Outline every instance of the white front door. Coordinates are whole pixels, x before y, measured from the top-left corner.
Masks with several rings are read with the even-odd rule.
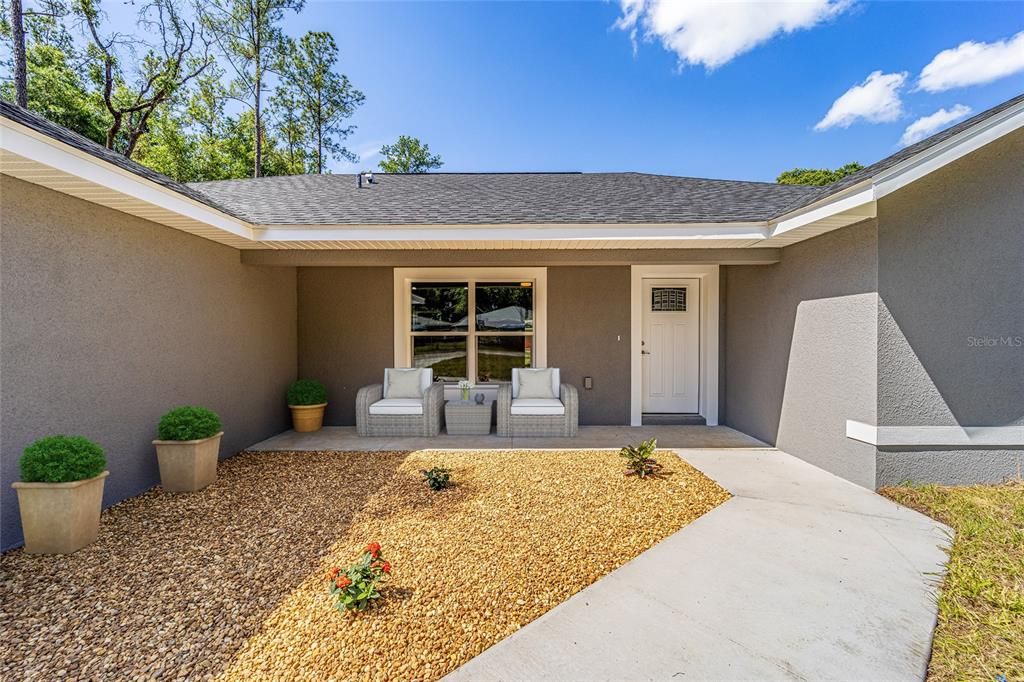
[[[641,344],[643,393],[642,412],[647,413],[698,413],[700,352],[699,313],[699,279],[660,279],[643,279],[642,320],[642,340]]]

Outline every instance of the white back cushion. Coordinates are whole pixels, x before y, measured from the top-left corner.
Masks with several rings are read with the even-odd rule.
[[[513,398],[559,399],[560,373],[558,368],[512,368],[512,384]]]
[[[385,372],[383,391],[384,398],[422,398],[425,391],[429,388],[432,381],[432,368],[387,368]]]

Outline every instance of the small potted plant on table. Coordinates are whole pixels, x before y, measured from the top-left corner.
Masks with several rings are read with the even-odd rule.
[[[325,409],[327,405],[327,391],[321,382],[311,379],[299,379],[290,386],[287,395],[287,401],[292,414],[293,427],[296,432],[315,432],[322,428]]]
[[[195,406],[183,406],[171,410],[162,417],[158,426],[158,439],[153,441],[157,451],[162,486],[166,492],[188,492],[201,490],[216,481],[220,440],[223,434],[219,416],[209,409]]]
[[[98,536],[104,481],[107,476],[105,454],[98,445],[81,436],[56,435],[37,440],[26,448],[20,460],[21,481],[11,484],[17,492],[25,543],[25,552],[33,554],[70,554],[95,541]]]

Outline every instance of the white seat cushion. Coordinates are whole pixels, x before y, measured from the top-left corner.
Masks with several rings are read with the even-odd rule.
[[[369,413],[375,415],[423,415],[423,403],[422,399],[401,398],[385,398],[370,405],[369,409]]]
[[[514,415],[530,415],[534,416],[549,415],[565,415],[565,408],[562,402],[557,399],[541,399],[521,398],[512,400],[510,409],[510,413]]]

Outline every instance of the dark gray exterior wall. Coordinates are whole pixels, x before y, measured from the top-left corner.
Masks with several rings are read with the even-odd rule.
[[[878,208],[879,289],[878,424],[884,426],[1000,426],[1024,424],[1024,172],[1024,131],[1017,131],[880,200]],[[937,449],[924,450],[888,449],[879,454],[879,485],[911,479],[955,483],[997,480],[1024,470],[1024,449]]]
[[[110,472],[103,499],[106,505],[139,493],[159,481],[152,441],[159,416],[171,407],[189,403],[207,406],[221,414],[225,432],[221,453],[225,456],[289,427],[284,391],[296,374],[296,269],[242,266],[237,250],[5,176],[0,181],[4,209],[0,226],[0,340],[0,504],[2,548],[21,543],[19,512],[11,482],[18,479],[18,460],[25,446],[41,436],[59,433],[82,434],[105,448]]]
[[[328,388],[330,400],[324,422],[330,425],[354,425],[355,395],[361,386],[381,382],[383,369],[394,364],[393,329],[393,267],[302,267],[298,269],[299,351],[299,375],[321,379]],[[630,269],[626,266],[600,267],[548,267],[548,365],[561,368],[563,379],[580,388],[580,421],[584,424],[629,424],[629,385]],[[507,264],[499,251],[486,260],[497,266]],[[594,389],[583,390],[583,376],[594,378]]]
[[[548,366],[560,367],[562,380],[577,386],[580,399],[580,424],[629,425],[630,415],[630,267],[557,267],[548,269]],[[585,391],[582,380],[587,376],[593,377],[593,389]]]
[[[359,387],[382,382],[384,368],[394,366],[393,267],[374,267],[366,268],[304,267],[298,269],[299,353],[299,376],[321,380],[327,388],[329,402],[325,415],[325,425],[353,425],[355,421],[355,397]]]
[[[727,266],[722,269],[725,289],[724,323],[725,423],[859,484],[873,488],[875,473],[875,447],[845,438],[847,418],[874,424],[876,400],[876,222],[866,221],[852,227],[829,233],[782,249],[781,263],[767,266]]]

